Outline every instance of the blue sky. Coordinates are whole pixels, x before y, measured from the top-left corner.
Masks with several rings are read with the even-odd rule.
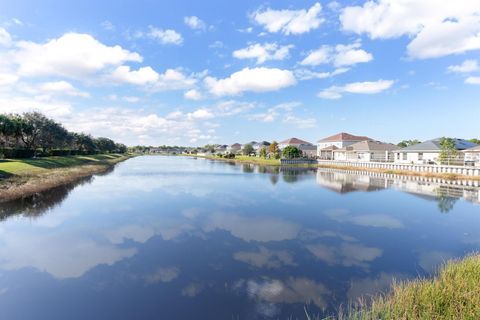
[[[422,140],[442,136],[469,138],[480,137],[480,2],[467,0],[451,1],[426,0],[326,1],[173,1],[155,1],[34,1],[17,0],[0,2],[0,113],[38,110],[64,123],[68,129],[112,138],[130,145],[138,144],[159,145],[163,144],[194,145],[241,142],[256,140],[282,140],[293,136],[313,142],[323,137],[344,131],[390,142],[416,138]]]

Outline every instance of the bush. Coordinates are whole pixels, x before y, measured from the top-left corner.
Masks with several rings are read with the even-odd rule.
[[[4,158],[16,159],[23,158],[30,158],[34,157],[35,153],[33,150],[22,149],[18,149],[4,148],[6,149],[1,149],[1,154],[3,154]]]
[[[231,159],[235,158],[235,154],[233,153],[229,153],[225,155],[224,158]]]

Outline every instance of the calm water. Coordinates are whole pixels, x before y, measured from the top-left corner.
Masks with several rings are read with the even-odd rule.
[[[446,186],[321,170],[285,170],[247,165],[235,165],[202,159],[152,156],[135,158],[118,165],[114,171],[19,202],[0,205],[0,319],[289,319],[305,319],[304,306],[313,314],[330,313],[346,301],[384,290],[394,278],[403,279],[429,274],[445,259],[462,256],[480,248],[480,197],[478,189]]]

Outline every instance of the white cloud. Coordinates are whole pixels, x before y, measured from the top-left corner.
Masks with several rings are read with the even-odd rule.
[[[195,89],[191,89],[184,93],[184,98],[190,100],[200,100],[203,98],[202,93]]]
[[[274,68],[269,68],[260,67],[256,68],[245,68],[232,74],[228,77],[223,79],[217,79],[213,77],[208,77],[203,81],[211,93],[217,96],[232,95],[237,95],[247,91],[258,92],[274,91],[297,84],[296,83],[296,79],[291,71]]]
[[[319,97],[327,99],[337,99],[341,98],[343,93],[366,94],[376,94],[388,89],[393,85],[394,81],[392,80],[377,80],[379,81],[374,81],[358,82],[350,83],[343,86],[333,86],[323,90],[318,94]]]
[[[449,66],[447,70],[450,72],[455,73],[468,73],[478,71],[480,70],[480,66],[476,60],[465,60],[462,64],[458,65],[453,65]]]
[[[283,123],[290,124],[295,126],[300,129],[303,129],[312,128],[316,126],[316,119],[314,118],[300,118],[296,116],[289,114],[291,115],[286,115],[283,120]]]
[[[319,16],[322,9],[321,5],[317,1],[312,7],[307,10],[306,9],[296,10],[274,10],[269,8],[265,10],[259,10],[253,13],[252,17],[255,22],[263,26],[267,31],[272,33],[281,32],[287,35],[292,34],[301,34],[318,28],[325,20]]]
[[[158,41],[163,44],[169,44],[180,45],[183,43],[183,39],[182,35],[174,30],[170,29],[165,29],[167,30],[160,29],[150,26],[150,29],[148,33],[148,36]]]
[[[150,88],[151,92],[152,91],[179,90],[189,88],[196,84],[197,80],[197,77],[201,77],[203,75],[187,75],[179,69],[168,69],[162,74],[160,74],[158,79]]]
[[[123,100],[128,102],[131,103],[136,103],[140,101],[140,98],[135,96],[125,96],[121,98],[123,99]]]
[[[394,38],[407,35],[413,38],[407,47],[408,55],[413,58],[425,59],[460,53],[471,50],[480,49],[480,2],[468,0],[450,1],[425,0],[421,1],[401,0],[382,0],[374,1],[366,1],[363,6],[346,7],[340,17],[343,29],[347,31],[352,31],[359,34],[366,33],[371,39],[383,38]]]
[[[339,44],[334,47],[325,45],[320,48],[309,53],[300,63],[302,65],[316,66],[322,64],[332,63],[336,68],[353,65],[359,63],[364,63],[373,60],[373,55],[360,48],[361,44],[358,40],[352,44],[346,45]]]
[[[0,46],[4,46],[6,47],[11,45],[12,39],[10,35],[4,28],[0,28]]]
[[[53,82],[48,82],[44,83],[39,86],[39,89],[44,92],[62,95],[66,95],[80,97],[89,97],[90,95],[86,92],[81,91],[77,89],[70,83],[66,81],[57,81]]]
[[[480,85],[480,77],[476,76],[472,76],[465,79],[465,83],[469,84]]]
[[[102,28],[108,31],[114,31],[116,29],[114,24],[107,20],[101,23]]]
[[[188,16],[184,17],[184,23],[191,28],[191,29],[204,31],[206,28],[206,24],[202,20],[195,16]]]
[[[111,79],[116,82],[124,83],[128,83],[138,85],[143,85],[149,83],[153,83],[159,79],[159,74],[150,67],[142,67],[137,70],[131,70],[129,66],[119,66],[113,71],[111,75]]]
[[[291,45],[280,46],[275,43],[268,43],[262,44],[256,43],[248,46],[248,47],[234,51],[232,56],[238,59],[257,59],[257,64],[261,64],[268,60],[283,60],[289,57],[289,50],[294,47]]]
[[[25,41],[21,41],[16,43],[17,50],[13,52],[12,56],[14,61],[19,65],[18,74],[25,76],[62,76],[70,78],[83,78],[87,76],[92,75],[110,66],[116,66],[128,61],[138,62],[142,62],[142,57],[137,53],[126,50],[117,45],[115,46],[107,46],[101,43],[88,34],[68,33],[57,39],[51,40],[43,44]]]
[[[287,102],[289,103],[285,103],[279,104],[268,109],[267,110],[266,112],[262,113],[253,114],[248,117],[249,120],[251,120],[263,122],[272,122],[276,120],[279,115],[283,112],[287,112],[290,116],[290,112],[295,108],[302,104],[298,102]]]
[[[333,77],[340,74],[347,72],[351,69],[347,68],[339,68],[329,72],[316,72],[306,69],[299,69],[295,70],[295,75],[298,80],[322,79]]]
[[[8,86],[9,85],[13,84],[18,81],[19,77],[17,75],[10,73],[6,73],[0,72],[0,87]]]

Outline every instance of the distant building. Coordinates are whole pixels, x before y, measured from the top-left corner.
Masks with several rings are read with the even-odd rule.
[[[236,153],[240,151],[241,151],[242,147],[242,145],[238,143],[235,143],[227,147],[227,152],[230,153]]]
[[[367,162],[382,162],[393,161],[393,151],[397,149],[398,147],[392,144],[375,141],[361,141],[338,149],[332,150],[333,154],[333,160],[344,161]]]
[[[347,133],[342,132],[332,136],[322,139],[317,142],[317,155],[319,159],[329,160],[333,160],[333,151],[359,142],[369,140],[374,141],[368,137],[364,136],[357,136]]]
[[[311,143],[297,138],[292,138],[279,142],[278,146],[280,150],[282,150],[286,147],[289,146],[293,146],[299,149],[302,153],[304,157],[313,158],[317,157],[316,156],[317,151],[317,147]]]
[[[462,151],[464,154],[465,155],[464,160],[465,165],[474,166],[480,166],[480,146],[476,146]]]
[[[428,140],[418,144],[409,146],[395,151],[395,162],[398,163],[429,164],[440,164],[440,154],[442,150],[440,144],[441,138],[435,138],[437,139]],[[477,145],[469,141],[462,139],[454,139],[455,147],[458,151],[462,151],[471,148],[476,147]],[[458,161],[463,160],[464,153],[460,153]]]

